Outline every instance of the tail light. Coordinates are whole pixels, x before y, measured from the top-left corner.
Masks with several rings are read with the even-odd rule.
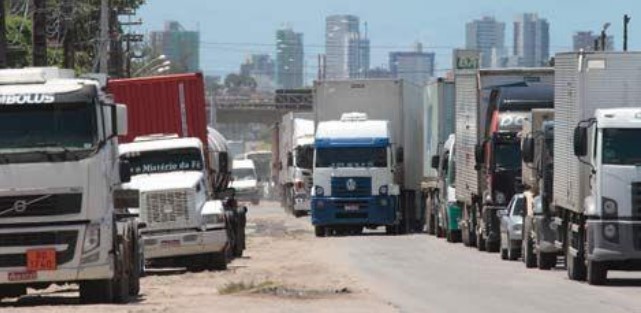
[[[304,189],[304,182],[302,181],[296,181],[295,184],[295,189],[300,190]]]

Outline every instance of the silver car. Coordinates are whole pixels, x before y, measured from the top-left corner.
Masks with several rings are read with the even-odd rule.
[[[515,194],[508,205],[506,209],[499,212],[501,221],[500,223],[501,247],[501,258],[504,260],[517,260],[520,256],[521,250],[523,219],[526,199],[523,194]]]

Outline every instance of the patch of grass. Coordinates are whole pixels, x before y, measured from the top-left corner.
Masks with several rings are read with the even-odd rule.
[[[262,289],[278,286],[275,282],[269,281],[265,281],[258,283],[252,282],[246,283],[248,282],[231,282],[219,288],[218,289],[219,294],[224,295],[235,294],[243,292],[250,292]]]

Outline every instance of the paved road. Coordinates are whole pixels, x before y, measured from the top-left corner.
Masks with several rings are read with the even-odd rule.
[[[497,254],[482,253],[459,244],[451,244],[427,235],[417,235],[393,237],[380,235],[332,238],[344,252],[346,259],[355,269],[358,276],[366,281],[371,290],[397,307],[402,312],[523,312],[641,312],[641,273],[612,272],[610,286],[596,287],[568,280],[564,268],[558,268],[551,271],[527,270],[521,262],[502,261]]]

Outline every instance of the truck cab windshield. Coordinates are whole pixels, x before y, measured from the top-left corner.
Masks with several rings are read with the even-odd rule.
[[[383,147],[369,147],[357,148],[351,147],[349,148],[320,148],[316,150],[316,168],[323,168],[331,167],[335,168],[382,168],[387,167],[387,149]]]
[[[300,146],[296,147],[296,167],[304,169],[312,169],[313,165],[313,146],[309,145],[303,145],[305,146]]]
[[[510,170],[519,168],[521,165],[521,153],[519,144],[514,142],[500,142],[494,144],[494,155],[495,167],[500,170],[505,169]]]
[[[201,171],[203,167],[202,157],[199,149],[193,148],[184,148],[182,149],[163,150],[151,151],[146,151],[134,154],[124,155],[121,158],[130,162],[132,175],[148,174],[163,173],[179,171]]]
[[[641,136],[641,129],[612,129],[603,129],[603,158],[603,164],[620,165],[641,165],[641,145],[635,144]]]
[[[97,142],[96,112],[95,105],[86,103],[51,103],[53,104],[23,105],[6,105],[0,106],[0,151],[7,160],[19,162],[19,159],[13,160],[17,154],[29,154],[35,151],[54,152],[64,152],[85,150],[87,155]],[[40,153],[42,159],[32,161],[47,161],[46,153]],[[79,157],[79,153],[73,153],[75,158]]]

